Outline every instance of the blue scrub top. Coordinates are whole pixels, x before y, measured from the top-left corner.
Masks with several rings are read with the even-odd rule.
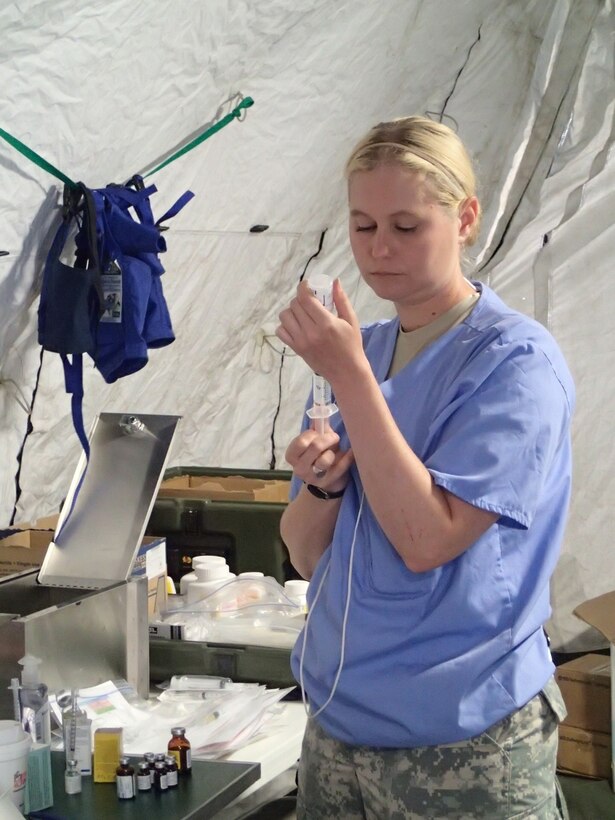
[[[429,470],[436,483],[471,504],[500,514],[497,522],[461,555],[441,567],[422,573],[410,572],[386,537],[365,500],[357,529],[343,667],[334,697],[317,719],[328,734],[350,744],[404,748],[453,742],[477,735],[530,700],[546,683],[554,669],[542,626],[550,615],[549,582],[559,554],[570,497],[571,473],[570,423],[575,391],[567,365],[554,339],[541,324],[507,307],[488,287],[475,283],[482,296],[468,317],[424,349],[390,380],[386,378],[400,325],[397,319],[370,325],[362,331],[365,351],[391,412],[407,442]],[[309,588],[310,621],[294,647],[291,664],[296,678],[300,678],[300,654],[305,640],[303,671],[305,691],[313,713],[328,699],[339,664],[352,539],[362,495],[361,479],[355,465],[340,508],[332,542],[319,561]],[[332,420],[346,448],[349,442],[339,415]],[[300,482],[294,478],[291,497],[299,491]],[[314,596],[326,575],[315,606]]]

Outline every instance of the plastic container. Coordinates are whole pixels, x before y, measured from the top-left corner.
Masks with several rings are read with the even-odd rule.
[[[309,582],[305,580],[295,579],[297,580],[289,580],[284,583],[284,590],[287,596],[291,601],[299,606],[302,612],[307,612],[307,599],[306,599]]]
[[[30,733],[33,741],[44,744],[51,744],[50,715],[50,709],[48,699],[48,686],[41,681],[40,670],[41,659],[31,655],[26,655],[17,662],[24,667],[21,674],[21,685],[19,691],[19,699],[21,711],[21,720],[23,728]]]
[[[235,578],[235,574],[230,572],[229,568],[226,562],[222,563],[217,562],[197,563],[196,571],[197,579],[188,585],[187,593],[186,594],[188,607],[203,599]]]
[[[209,555],[200,555],[192,557],[192,563],[193,571],[181,576],[180,581],[180,595],[186,595],[189,585],[198,579],[196,568],[200,565],[213,565],[217,564],[227,566],[227,562],[223,556]]]
[[[0,720],[0,794],[6,792],[12,803],[23,815],[25,807],[25,793],[27,773],[27,764],[28,754],[32,744],[32,737],[25,732],[18,721],[8,720]]]
[[[24,815],[22,813],[15,805],[12,800],[9,792],[3,794],[0,788],[0,817],[4,820],[23,820]]]

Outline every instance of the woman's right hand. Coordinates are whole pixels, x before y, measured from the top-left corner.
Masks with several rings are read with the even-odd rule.
[[[345,451],[339,450],[339,435],[329,428],[322,434],[311,428],[305,430],[292,440],[285,454],[286,460],[291,466],[295,475],[306,483],[313,484],[332,492],[344,489],[349,479],[349,471],[354,459],[351,449]]]
[[[296,497],[287,506],[283,513],[280,524],[280,532],[290,555],[291,563],[303,578],[310,579],[320,558],[332,540],[341,501],[316,499],[304,486]],[[293,469],[294,475],[308,484],[315,485],[330,492],[337,492],[346,488],[349,478],[349,471],[354,459],[352,449],[342,451],[339,447],[339,435],[330,429],[320,434],[313,429],[306,429],[291,441],[286,453],[286,459]]]

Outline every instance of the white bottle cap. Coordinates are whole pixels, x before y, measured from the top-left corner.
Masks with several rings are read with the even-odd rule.
[[[197,577],[197,582],[198,582],[222,579],[230,576],[229,566],[225,563],[223,564],[198,564],[195,570]]]
[[[309,582],[301,579],[293,579],[285,582],[284,587],[285,592],[292,596],[305,596],[309,586]]]
[[[36,686],[41,683],[40,670],[41,659],[32,655],[27,654],[17,662],[24,667],[21,674],[21,684],[27,686]]]
[[[223,556],[213,555],[197,555],[192,560],[192,565],[195,569],[199,564],[227,564],[226,560]]]

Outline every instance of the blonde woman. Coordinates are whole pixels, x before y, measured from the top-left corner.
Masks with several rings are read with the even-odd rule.
[[[375,126],[353,150],[347,165],[350,244],[361,276],[379,297],[394,304],[398,318],[361,327],[339,281],[334,282],[335,316],[324,309],[303,282],[288,308],[281,313],[277,335],[331,384],[340,413],[333,417],[332,430],[320,434],[307,423],[286,451],[294,473],[292,498],[280,525],[294,565],[310,582],[309,619],[293,653],[293,669],[311,707],[299,770],[298,818],[536,818],[566,816],[555,775],[558,722],[565,715],[543,626],[550,614],[549,581],[557,560],[569,503],[571,463],[569,426],[575,394],[571,376],[556,342],[540,324],[506,306],[490,288],[463,276],[461,252],[476,239],[481,214],[472,167],[464,146],[450,128],[421,117],[408,117]]]

